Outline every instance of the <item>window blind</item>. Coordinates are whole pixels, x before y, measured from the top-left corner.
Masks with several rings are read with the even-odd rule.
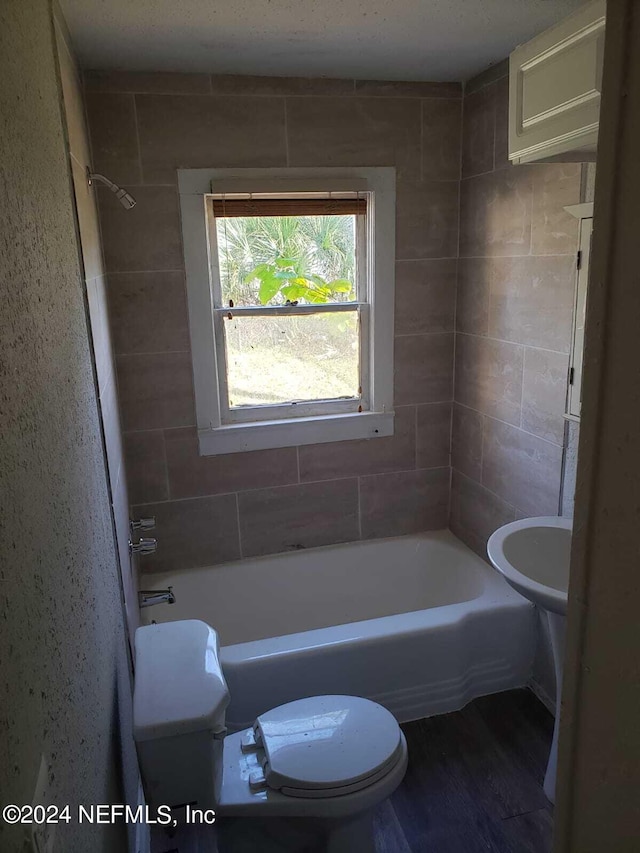
[[[274,217],[297,216],[342,215],[366,215],[367,205],[366,198],[284,198],[234,199],[216,198],[212,200],[214,216],[218,218],[239,217]]]

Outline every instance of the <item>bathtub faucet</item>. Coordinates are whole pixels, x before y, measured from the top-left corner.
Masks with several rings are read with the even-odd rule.
[[[166,589],[154,590],[139,590],[139,604],[140,608],[147,607],[162,603],[174,604],[176,599],[171,586]]]

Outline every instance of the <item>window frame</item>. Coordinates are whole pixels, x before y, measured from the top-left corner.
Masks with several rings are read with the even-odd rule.
[[[209,256],[217,363],[219,367],[218,379],[221,425],[252,423],[290,418],[312,417],[358,411],[360,406],[365,410],[369,410],[369,366],[368,362],[369,310],[370,301],[366,261],[367,236],[366,231],[368,217],[360,215],[356,221],[356,233],[355,246],[357,261],[356,299],[352,302],[289,306],[227,306],[223,304],[216,222],[212,195],[206,197],[210,249]],[[225,319],[229,316],[245,317],[258,316],[262,317],[315,315],[324,313],[356,313],[359,323],[359,385],[362,391],[359,397],[344,399],[319,399],[307,401],[283,403],[279,405],[261,405],[234,407],[228,405],[228,364],[226,350]]]
[[[198,436],[201,456],[379,436],[393,435],[393,353],[395,269],[395,169],[391,167],[360,168],[178,169],[178,185],[184,247]],[[367,193],[366,240],[366,259],[357,288],[361,329],[361,375],[363,382],[362,411],[354,411],[353,401],[337,401],[285,404],[278,417],[259,419],[245,417],[261,407],[249,407],[241,415],[238,407],[226,410],[234,415],[225,423],[226,377],[221,375],[223,339],[221,309],[215,306],[214,289],[221,284],[214,279],[218,268],[214,221],[208,210],[213,193],[252,193],[352,192]],[[281,309],[283,314],[323,313],[327,308],[307,305]],[[233,309],[236,314],[263,313],[263,309]],[[341,303],[348,307],[336,309],[335,302],[330,310],[353,310],[353,303]]]

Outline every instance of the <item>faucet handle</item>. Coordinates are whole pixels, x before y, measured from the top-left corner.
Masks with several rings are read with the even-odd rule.
[[[134,543],[130,540],[129,543],[129,549],[131,554],[140,554],[142,555],[155,553],[157,549],[157,540],[153,538],[141,538],[138,542]]]
[[[152,529],[155,527],[156,523],[155,517],[144,517],[146,518],[134,519],[130,520],[130,528],[132,531],[141,529],[146,530]]]

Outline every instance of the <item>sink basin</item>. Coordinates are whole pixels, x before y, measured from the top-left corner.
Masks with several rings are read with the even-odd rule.
[[[505,525],[494,532],[489,539],[487,546],[488,555],[492,564],[505,578],[512,587],[546,612],[553,653],[556,685],[556,711],[553,738],[544,783],[544,791],[550,802],[555,802],[555,793],[559,730],[560,702],[562,690],[563,667],[572,527],[571,520],[553,516],[528,518]]]
[[[562,615],[566,615],[572,526],[571,520],[557,517],[539,517],[520,520],[503,526],[493,533],[488,542],[487,549],[491,563],[518,592],[545,610]]]

